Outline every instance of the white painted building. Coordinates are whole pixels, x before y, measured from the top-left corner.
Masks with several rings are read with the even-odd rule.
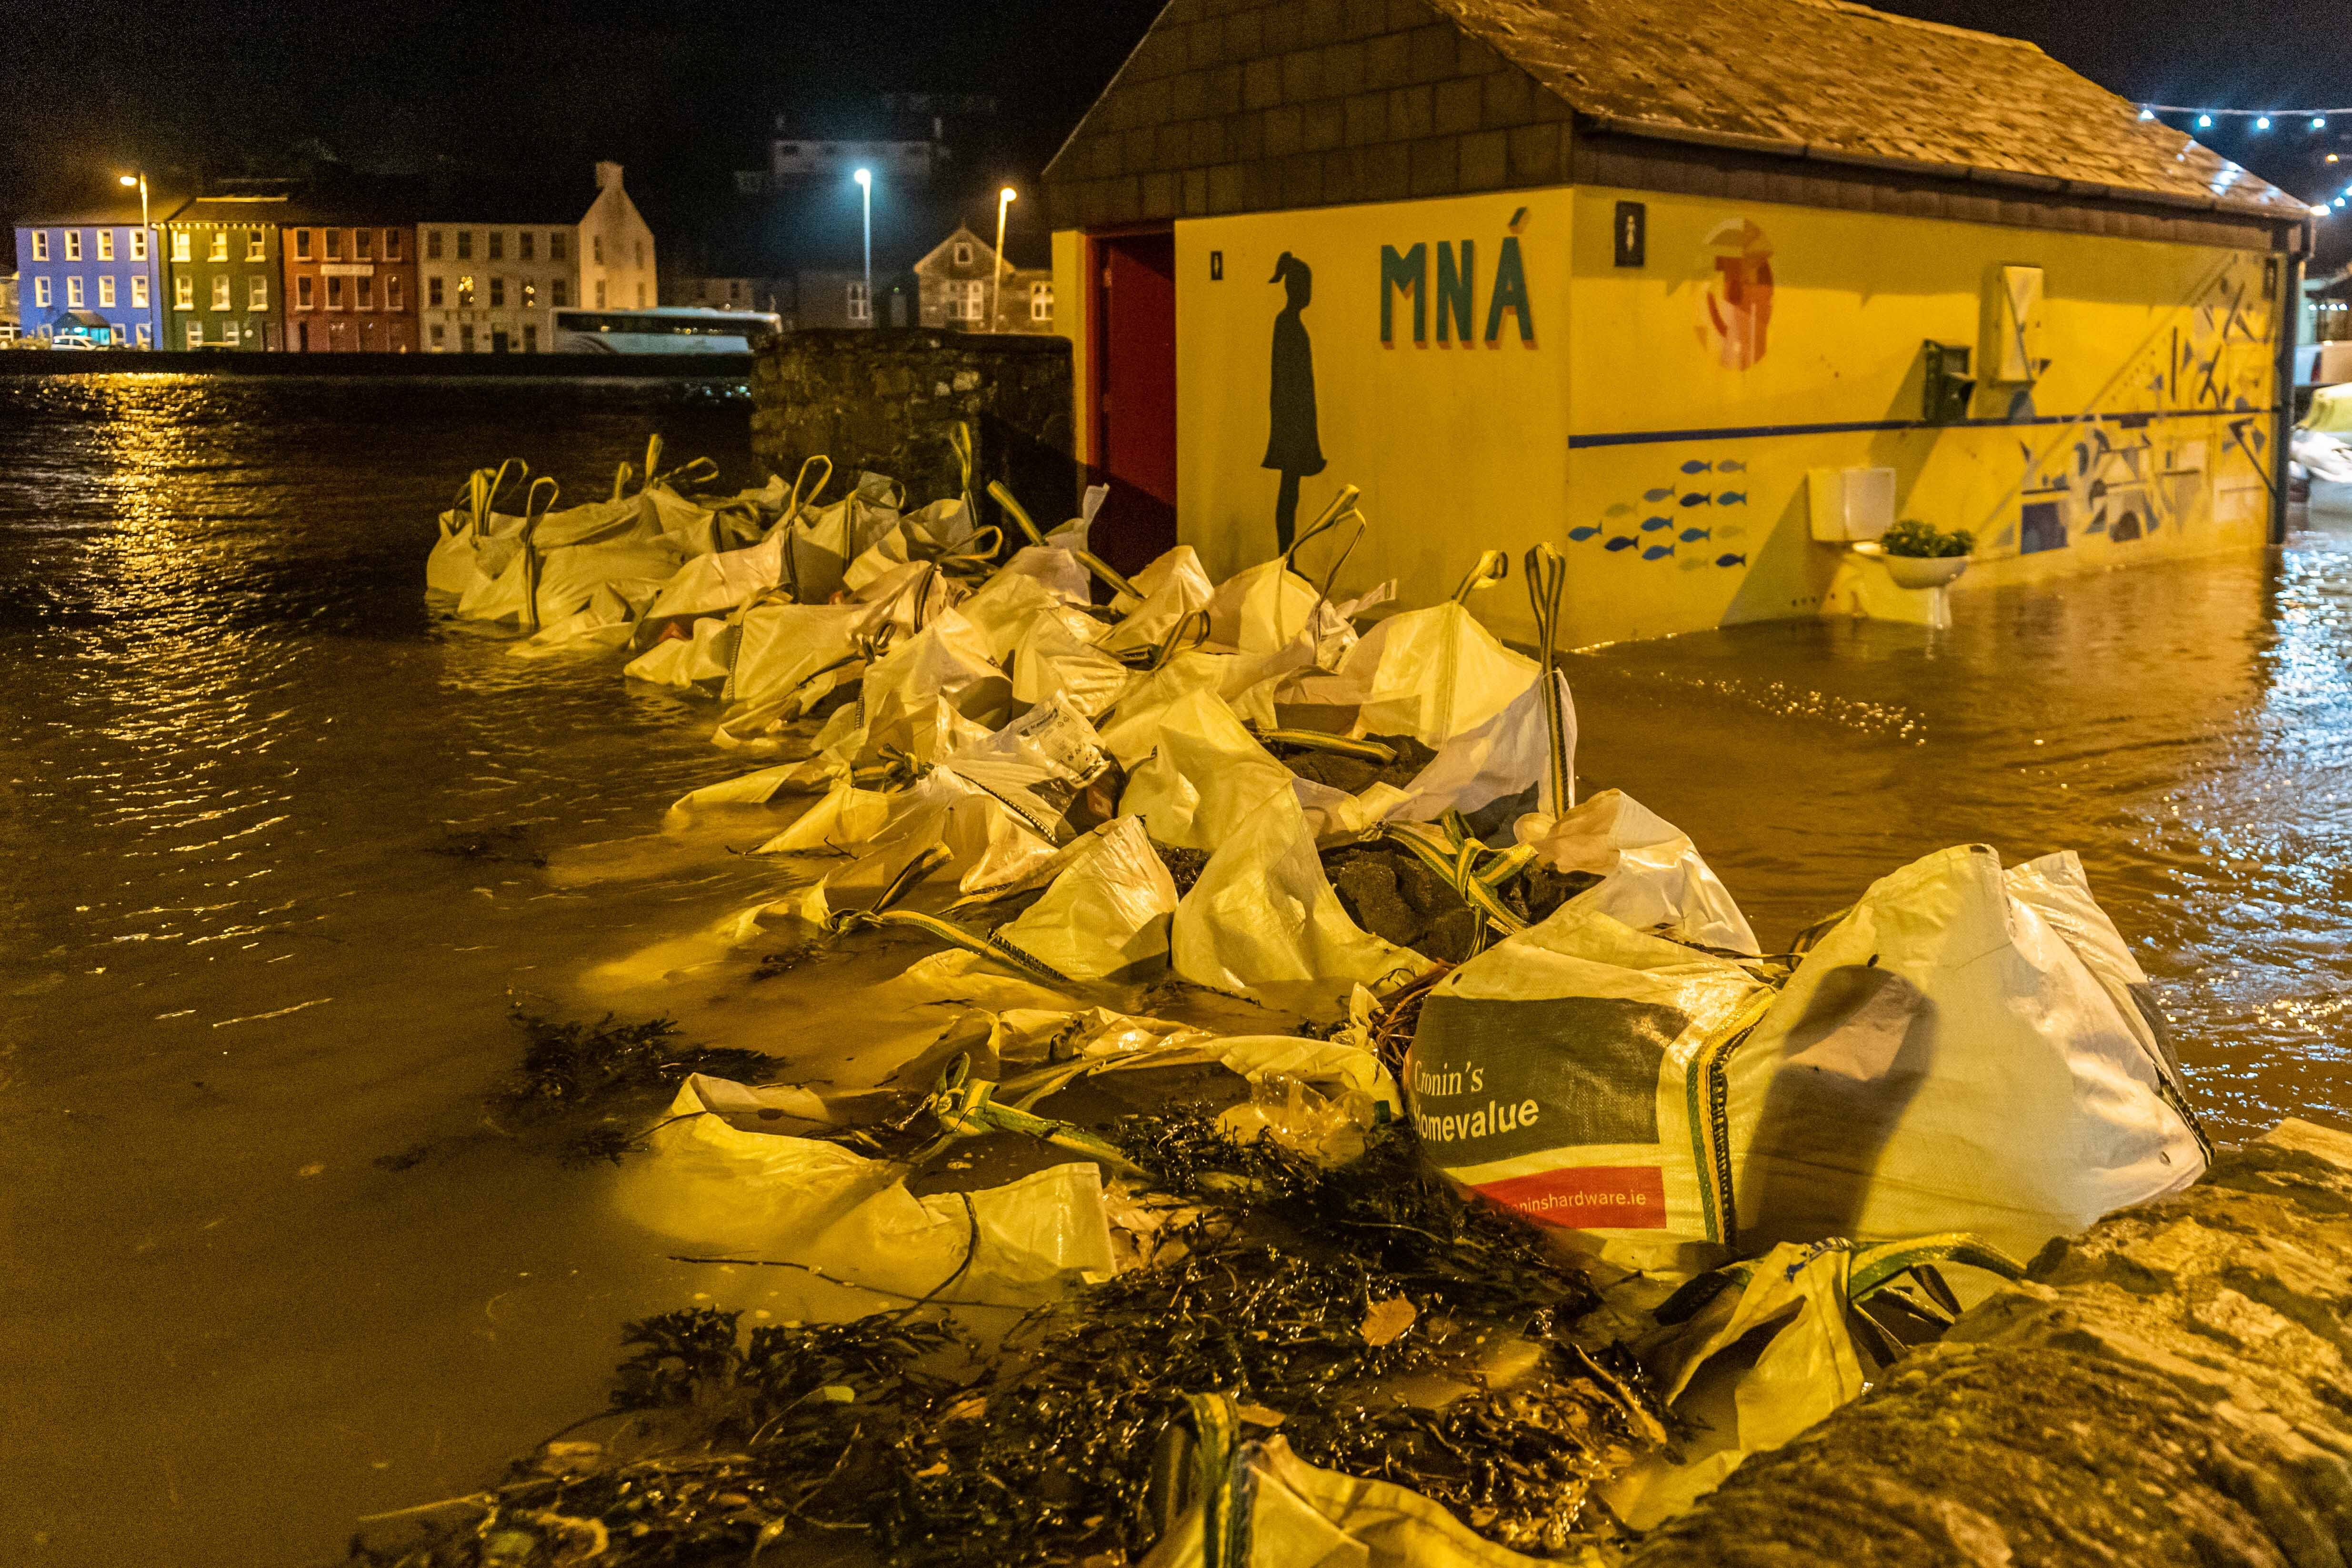
[[[420,347],[426,352],[539,352],[552,349],[552,312],[564,308],[647,309],[660,303],[654,236],[625,189],[620,163],[597,162],[593,193],[467,198],[457,216],[418,223]]]

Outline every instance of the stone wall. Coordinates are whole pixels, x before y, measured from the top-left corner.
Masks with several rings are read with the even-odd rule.
[[[1003,480],[1045,528],[1075,514],[1079,488],[1073,451],[1073,402],[1070,344],[1060,337],[971,334],[929,329],[806,329],[785,334],[756,359],[753,380],[752,446],[757,456],[790,481],[806,456],[825,455],[835,466],[828,498],[839,495],[860,468],[888,475],[904,483],[910,507],[957,494],[961,481],[949,437],[959,420],[970,423],[975,442],[975,495],[992,479]]]
[[[1995,1293],[1935,1343],[1899,1362],[1871,1391],[1780,1449],[1751,1458],[1693,1512],[1651,1533],[1629,1568],[1791,1568],[1820,1563],[1867,1563],[1878,1568],[2036,1568],[2074,1563],[2342,1565],[2352,1528],[2352,1136],[2293,1121],[2221,1156],[2205,1180],[2177,1196],[2111,1216],[2080,1238],[2052,1243],[2021,1282]]]

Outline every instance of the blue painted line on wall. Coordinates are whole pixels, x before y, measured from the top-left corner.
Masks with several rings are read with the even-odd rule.
[[[2198,409],[2083,415],[2046,415],[2025,420],[1977,419],[1944,423],[1916,420],[1830,423],[1602,434],[1571,434],[1568,440],[1570,449],[1787,436],[1958,429],[1993,429],[2115,423],[2134,428],[2157,420],[2183,417],[2205,418],[2273,414],[2280,411],[2274,406],[2246,409]]]

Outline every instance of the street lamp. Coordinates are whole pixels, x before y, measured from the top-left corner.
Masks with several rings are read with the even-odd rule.
[[[142,209],[141,229],[148,250],[149,292],[151,321],[150,350],[153,348],[161,335],[156,302],[160,298],[160,276],[156,269],[159,246],[150,221],[149,193],[146,178],[142,170],[119,176],[119,184],[127,187],[135,187],[139,193]]]
[[[872,175],[870,170],[861,167],[855,172],[854,178],[861,189],[863,214],[863,245],[865,296],[869,328],[874,324],[874,300],[872,287],[871,214]]]
[[[1004,247],[1007,208],[1018,197],[1015,189],[1007,184],[999,192],[996,228],[996,243],[992,281],[990,328],[992,331],[1002,330],[1001,300],[1001,285],[1004,266]]]

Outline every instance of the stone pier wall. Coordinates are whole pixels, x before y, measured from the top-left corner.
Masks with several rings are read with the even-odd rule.
[[[1782,1448],[1750,1459],[1693,1512],[1653,1532],[1629,1568],[1791,1568],[1825,1563],[1893,1568],[2007,1568],[2106,1563],[2337,1568],[2352,1552],[2352,1136],[2293,1121],[2219,1158],[2206,1180],[2175,1197],[2112,1216],[2082,1237],[2051,1244],[2023,1281],[1984,1301],[1937,1343],[1897,1364],[1872,1391]]]
[[[961,333],[929,329],[811,329],[785,334],[756,359],[753,382],[752,444],[757,456],[790,480],[809,455],[825,455],[835,466],[828,498],[839,495],[861,468],[888,475],[905,483],[910,507],[958,494],[961,480],[949,436],[959,420],[971,424],[975,446],[974,494],[983,494],[988,480],[1004,480],[1045,528],[1075,513],[1079,488],[1074,460],[1070,344],[1061,337]],[[994,520],[993,508],[982,502],[983,517]]]

